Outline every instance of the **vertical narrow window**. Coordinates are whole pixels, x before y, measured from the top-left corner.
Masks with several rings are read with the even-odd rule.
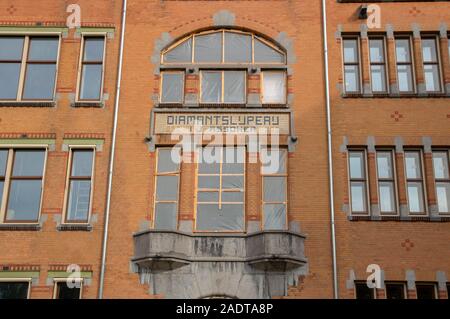
[[[263,229],[268,230],[280,230],[287,229],[287,162],[287,151],[283,149],[273,149],[269,150],[263,150],[261,153],[262,169],[261,167],[262,174],[263,190],[262,194],[263,224]]]
[[[449,155],[448,151],[434,151],[433,154],[433,160],[434,174],[436,185],[436,190],[438,209],[439,213],[450,213],[450,177],[449,170],[450,172],[449,163]]]
[[[437,299],[437,297],[436,284],[432,283],[416,283],[416,287],[417,299]]]
[[[360,93],[360,66],[358,38],[344,38],[343,41],[343,55],[344,71],[345,93]]]
[[[386,299],[406,299],[405,288],[405,284],[401,283],[385,283],[386,295]]]
[[[246,71],[201,71],[201,103],[206,103],[217,104],[221,103],[238,104],[243,104],[246,100]]]
[[[368,287],[366,282],[355,282],[355,291],[356,299],[375,299],[375,290],[372,288],[370,288]]]
[[[61,280],[55,281],[54,292],[54,299],[81,299],[82,289],[82,279],[75,279],[76,281],[74,284],[71,280],[70,282],[70,286],[69,283],[65,280]]]
[[[161,94],[160,103],[166,103],[170,104],[171,103],[178,104],[183,102],[184,98],[184,72],[178,71],[172,72],[161,72]]]
[[[384,38],[378,38],[374,39],[370,39],[369,42],[370,69],[371,75],[371,80],[372,92],[377,93],[383,93],[387,92],[387,86],[386,81],[387,77],[386,74],[385,51]]]
[[[441,86],[440,69],[436,38],[422,38],[422,52],[424,71],[425,84],[427,92],[441,92]]]
[[[0,149],[0,207],[2,207],[3,196],[4,192],[7,165],[8,157],[8,150],[2,149]]]
[[[286,104],[286,95],[287,91],[286,86],[286,73],[283,71],[262,71],[262,104]]]
[[[388,214],[395,214],[397,210],[396,194],[395,181],[395,175],[393,157],[392,151],[377,151],[377,156],[376,160],[377,162],[378,188],[379,196],[380,212]]]
[[[88,223],[91,205],[92,187],[92,179],[94,167],[94,149],[71,149],[71,158],[68,179],[68,184],[66,210],[66,223]]]
[[[81,74],[79,88],[79,100],[98,101],[101,99],[103,86],[103,78],[105,43],[105,37],[83,37],[83,51],[81,61]]]
[[[396,50],[397,79],[398,83],[399,93],[414,93],[413,70],[412,58],[411,47],[411,42],[409,38],[399,38],[395,40]]]
[[[17,100],[21,68],[23,55],[24,41],[25,37],[0,37],[0,100]]]
[[[167,148],[158,148],[157,154],[156,179],[154,201],[154,229],[165,229],[176,230],[177,228],[178,205],[180,174],[180,148],[175,148],[171,149]]]
[[[348,157],[349,155],[349,170],[350,184],[351,206],[351,212],[358,214],[368,214],[367,195],[367,185],[366,170],[365,151],[350,151]]]
[[[0,300],[3,299],[28,299],[29,295],[30,283],[30,281],[0,281]]]
[[[406,151],[405,154],[405,163],[407,188],[409,211],[416,214],[425,213],[425,204],[424,187],[422,163],[422,155],[420,151]]]

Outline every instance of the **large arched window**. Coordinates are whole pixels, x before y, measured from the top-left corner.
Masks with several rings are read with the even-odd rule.
[[[161,59],[161,83],[160,104],[183,104],[186,92],[186,71],[195,68],[199,75],[199,91],[196,97],[198,104],[215,105],[246,105],[249,99],[247,91],[256,92],[259,96],[257,103],[262,105],[271,104],[281,105],[286,104],[286,53],[275,44],[252,33],[235,30],[221,29],[193,34],[178,41],[162,52]],[[258,73],[260,82],[257,88],[248,89],[249,73]]]

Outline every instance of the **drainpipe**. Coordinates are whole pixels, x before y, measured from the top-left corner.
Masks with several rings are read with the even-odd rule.
[[[108,234],[109,218],[111,206],[111,201],[112,185],[114,164],[114,160],[116,141],[116,137],[118,118],[122,72],[123,60],[124,41],[126,22],[127,0],[123,0],[122,11],[121,28],[120,43],[119,60],[117,80],[116,89],[114,111],[114,115],[112,135],[111,153],[110,156],[108,176],[108,185],[105,218],[102,249],[101,265],[99,285],[99,291],[98,298],[103,300],[104,280],[105,276],[106,260],[107,246]]]
[[[324,65],[325,64],[326,109],[327,123],[328,160],[329,190],[330,212],[331,240],[332,246],[332,256],[333,278],[333,292],[335,300],[339,298],[338,289],[337,264],[336,251],[335,215],[334,202],[334,187],[333,170],[332,147],[332,138],[331,117],[330,98],[329,75],[327,29],[327,23],[326,0],[322,0],[322,13],[323,35]]]

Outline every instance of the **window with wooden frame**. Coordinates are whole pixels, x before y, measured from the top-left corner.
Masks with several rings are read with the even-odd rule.
[[[367,175],[366,150],[350,150],[348,153],[348,167],[349,177],[350,199],[350,203],[351,209],[352,214],[360,214],[367,215],[369,214],[368,201],[368,190]]]
[[[0,300],[5,299],[30,299],[30,293],[31,279],[11,278],[6,279],[0,279]]]
[[[344,80],[344,89],[346,93],[353,94],[357,94],[361,92],[360,54],[359,43],[359,37],[346,37],[342,39],[343,60]]]
[[[284,71],[265,70],[261,72],[261,100],[263,104],[285,104],[286,102],[287,91],[286,84],[286,72]]]
[[[409,150],[404,152],[407,189],[409,212],[412,214],[426,214],[425,195],[425,188],[424,181],[422,152],[419,150]]]
[[[105,36],[97,36],[89,35],[91,36],[84,35],[82,38],[82,46],[80,60],[78,89],[77,100],[80,101],[88,101],[97,102],[102,99],[104,76],[105,45]]]
[[[74,278],[76,279],[70,278],[71,279],[65,278],[55,279],[54,280],[53,299],[82,299],[83,278]]]
[[[377,172],[378,192],[380,211],[381,214],[396,214],[398,210],[397,209],[397,197],[395,177],[395,166],[393,152],[392,150],[377,150],[376,154]]]
[[[2,223],[38,223],[41,209],[45,167],[46,157],[46,149],[18,148],[11,148],[9,149],[0,149],[0,190],[2,195],[0,200],[1,206],[0,215]]]
[[[65,214],[64,223],[77,223],[88,224],[92,206],[93,182],[93,177],[95,162],[95,147],[78,147],[74,146],[70,148],[68,169],[66,185],[65,199]]]
[[[288,199],[287,177],[288,179],[287,150],[285,149],[271,149],[263,149],[261,153],[262,196],[262,203],[263,223],[262,228],[266,230],[286,230],[288,227],[287,223]]]
[[[436,194],[438,209],[439,214],[450,214],[450,171],[449,150],[433,150],[433,164],[435,181],[436,189]]]
[[[438,294],[437,290],[437,286],[436,283],[432,282],[416,282],[415,287],[416,285],[416,289],[417,299],[437,299]]]
[[[398,300],[402,299],[406,299],[406,287],[405,283],[401,282],[385,282],[385,287],[386,299],[394,299]]]
[[[241,232],[245,231],[245,155],[246,157],[245,147],[241,146],[235,147],[208,146],[201,149],[198,155],[197,173],[196,210],[196,231],[205,232],[211,231],[218,232]]]
[[[160,99],[160,103],[165,104],[180,104],[184,102],[185,71],[165,71],[161,73],[161,85],[160,83],[161,90]]]
[[[365,299],[376,299],[376,293],[374,288],[369,288],[366,281],[355,281],[355,298],[364,300]]]
[[[387,80],[386,56],[385,43],[385,37],[380,37],[378,38],[370,38],[368,42],[369,42],[369,60],[370,64],[371,84],[371,88],[373,93],[388,93]]]
[[[175,148],[158,148],[157,153],[155,181],[153,226],[155,229],[176,230],[178,223],[178,208],[180,181],[180,174],[181,152],[180,148],[173,147]]]
[[[203,70],[200,74],[201,81],[200,98],[201,103],[210,104],[242,104],[246,103],[246,71],[223,71]]]
[[[395,39],[396,55],[397,83],[398,87],[400,93],[415,93],[415,88],[414,83],[415,83],[412,48],[411,41],[411,37],[398,37]]]
[[[57,70],[60,42],[60,36],[6,36],[0,35],[0,100],[11,101],[53,101],[55,95]]]
[[[435,93],[439,93],[442,91],[441,80],[441,72],[440,67],[438,46],[438,42],[435,36],[430,37],[422,37],[422,54],[424,73],[425,87],[427,92]]]

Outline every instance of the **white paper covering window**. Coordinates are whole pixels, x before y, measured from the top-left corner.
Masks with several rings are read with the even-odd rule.
[[[184,72],[163,72],[162,75],[161,103],[182,103],[184,95]]]
[[[282,104],[286,103],[286,72],[268,71],[264,71],[262,74],[263,87],[262,88],[262,104]]]

